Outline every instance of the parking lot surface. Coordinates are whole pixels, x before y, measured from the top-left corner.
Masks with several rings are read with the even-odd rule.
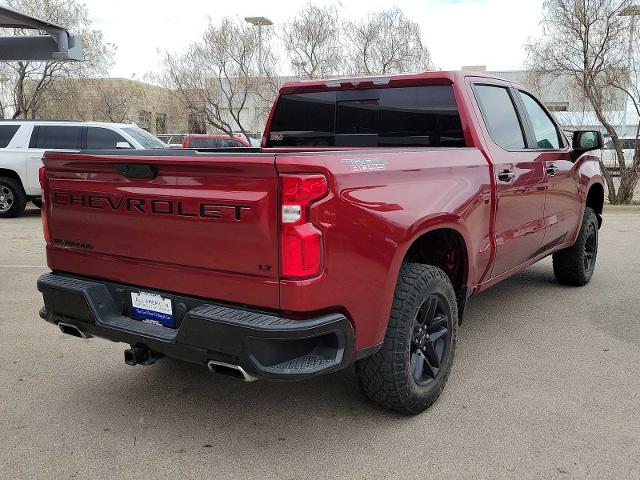
[[[84,340],[66,336],[37,316],[42,300],[34,285],[38,276],[47,271],[38,211],[29,209],[24,217],[0,222],[0,478],[340,478],[640,478],[640,208],[619,208],[606,210],[597,266],[592,282],[584,288],[561,287],[554,280],[549,258],[470,300],[462,327],[454,367],[444,394],[430,410],[414,418],[389,414],[367,403],[359,393],[353,369],[302,383],[241,382],[233,378],[211,375],[206,368],[165,359],[150,367],[129,367],[123,362],[124,345],[98,339]]]

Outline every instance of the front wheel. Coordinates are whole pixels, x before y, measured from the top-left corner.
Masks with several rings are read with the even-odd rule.
[[[391,315],[382,348],[375,354],[356,363],[356,371],[362,391],[370,400],[386,409],[408,414],[420,413],[436,401],[443,389],[448,377],[454,357],[458,324],[458,315],[455,291],[447,275],[441,270],[433,266],[411,263],[405,263],[401,268],[395,292]]]
[[[583,286],[589,282],[593,274],[596,261],[598,246],[598,234],[599,224],[595,211],[589,207],[586,207],[578,238],[573,246],[559,251],[553,254],[553,268],[555,276],[558,282],[565,285],[576,286]]]

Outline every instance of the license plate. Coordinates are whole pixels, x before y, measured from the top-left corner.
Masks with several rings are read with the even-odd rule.
[[[132,310],[132,316],[146,322],[175,328],[175,324],[172,306],[172,300],[157,294],[146,292],[131,292]]]

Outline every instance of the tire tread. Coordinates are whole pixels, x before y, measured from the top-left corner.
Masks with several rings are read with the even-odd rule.
[[[382,348],[375,354],[356,363],[356,370],[361,388],[366,396],[375,403],[386,409],[406,414],[416,414],[431,406],[440,396],[449,375],[455,352],[458,319],[455,292],[447,275],[440,269],[433,266],[414,263],[406,263],[401,266],[388,325]],[[442,282],[446,285],[447,295],[452,311],[454,330],[450,344],[451,356],[441,377],[434,386],[433,390],[426,397],[413,395],[412,386],[408,383],[413,381],[408,370],[405,354],[407,342],[411,341],[411,326],[413,319],[412,315],[418,305],[420,293],[431,284]]]

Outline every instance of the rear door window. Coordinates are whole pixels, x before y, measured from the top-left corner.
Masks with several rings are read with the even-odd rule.
[[[279,100],[272,122],[268,142],[269,146],[350,146],[355,147],[388,146],[466,147],[459,113],[451,86],[422,86],[282,95]]]
[[[87,134],[87,144],[86,148],[90,150],[117,149],[117,142],[124,142],[129,143],[123,136],[112,130],[100,127],[88,127]]]
[[[36,126],[33,131],[30,143],[30,148],[53,149],[59,149],[80,150],[82,143],[83,127],[75,126]]]
[[[493,85],[475,85],[474,90],[486,127],[492,140],[498,145],[506,150],[521,150],[525,148],[525,144],[523,130],[516,112],[514,104],[507,88]]]
[[[0,125],[0,148],[6,148],[13,138],[20,126],[18,125]]]

